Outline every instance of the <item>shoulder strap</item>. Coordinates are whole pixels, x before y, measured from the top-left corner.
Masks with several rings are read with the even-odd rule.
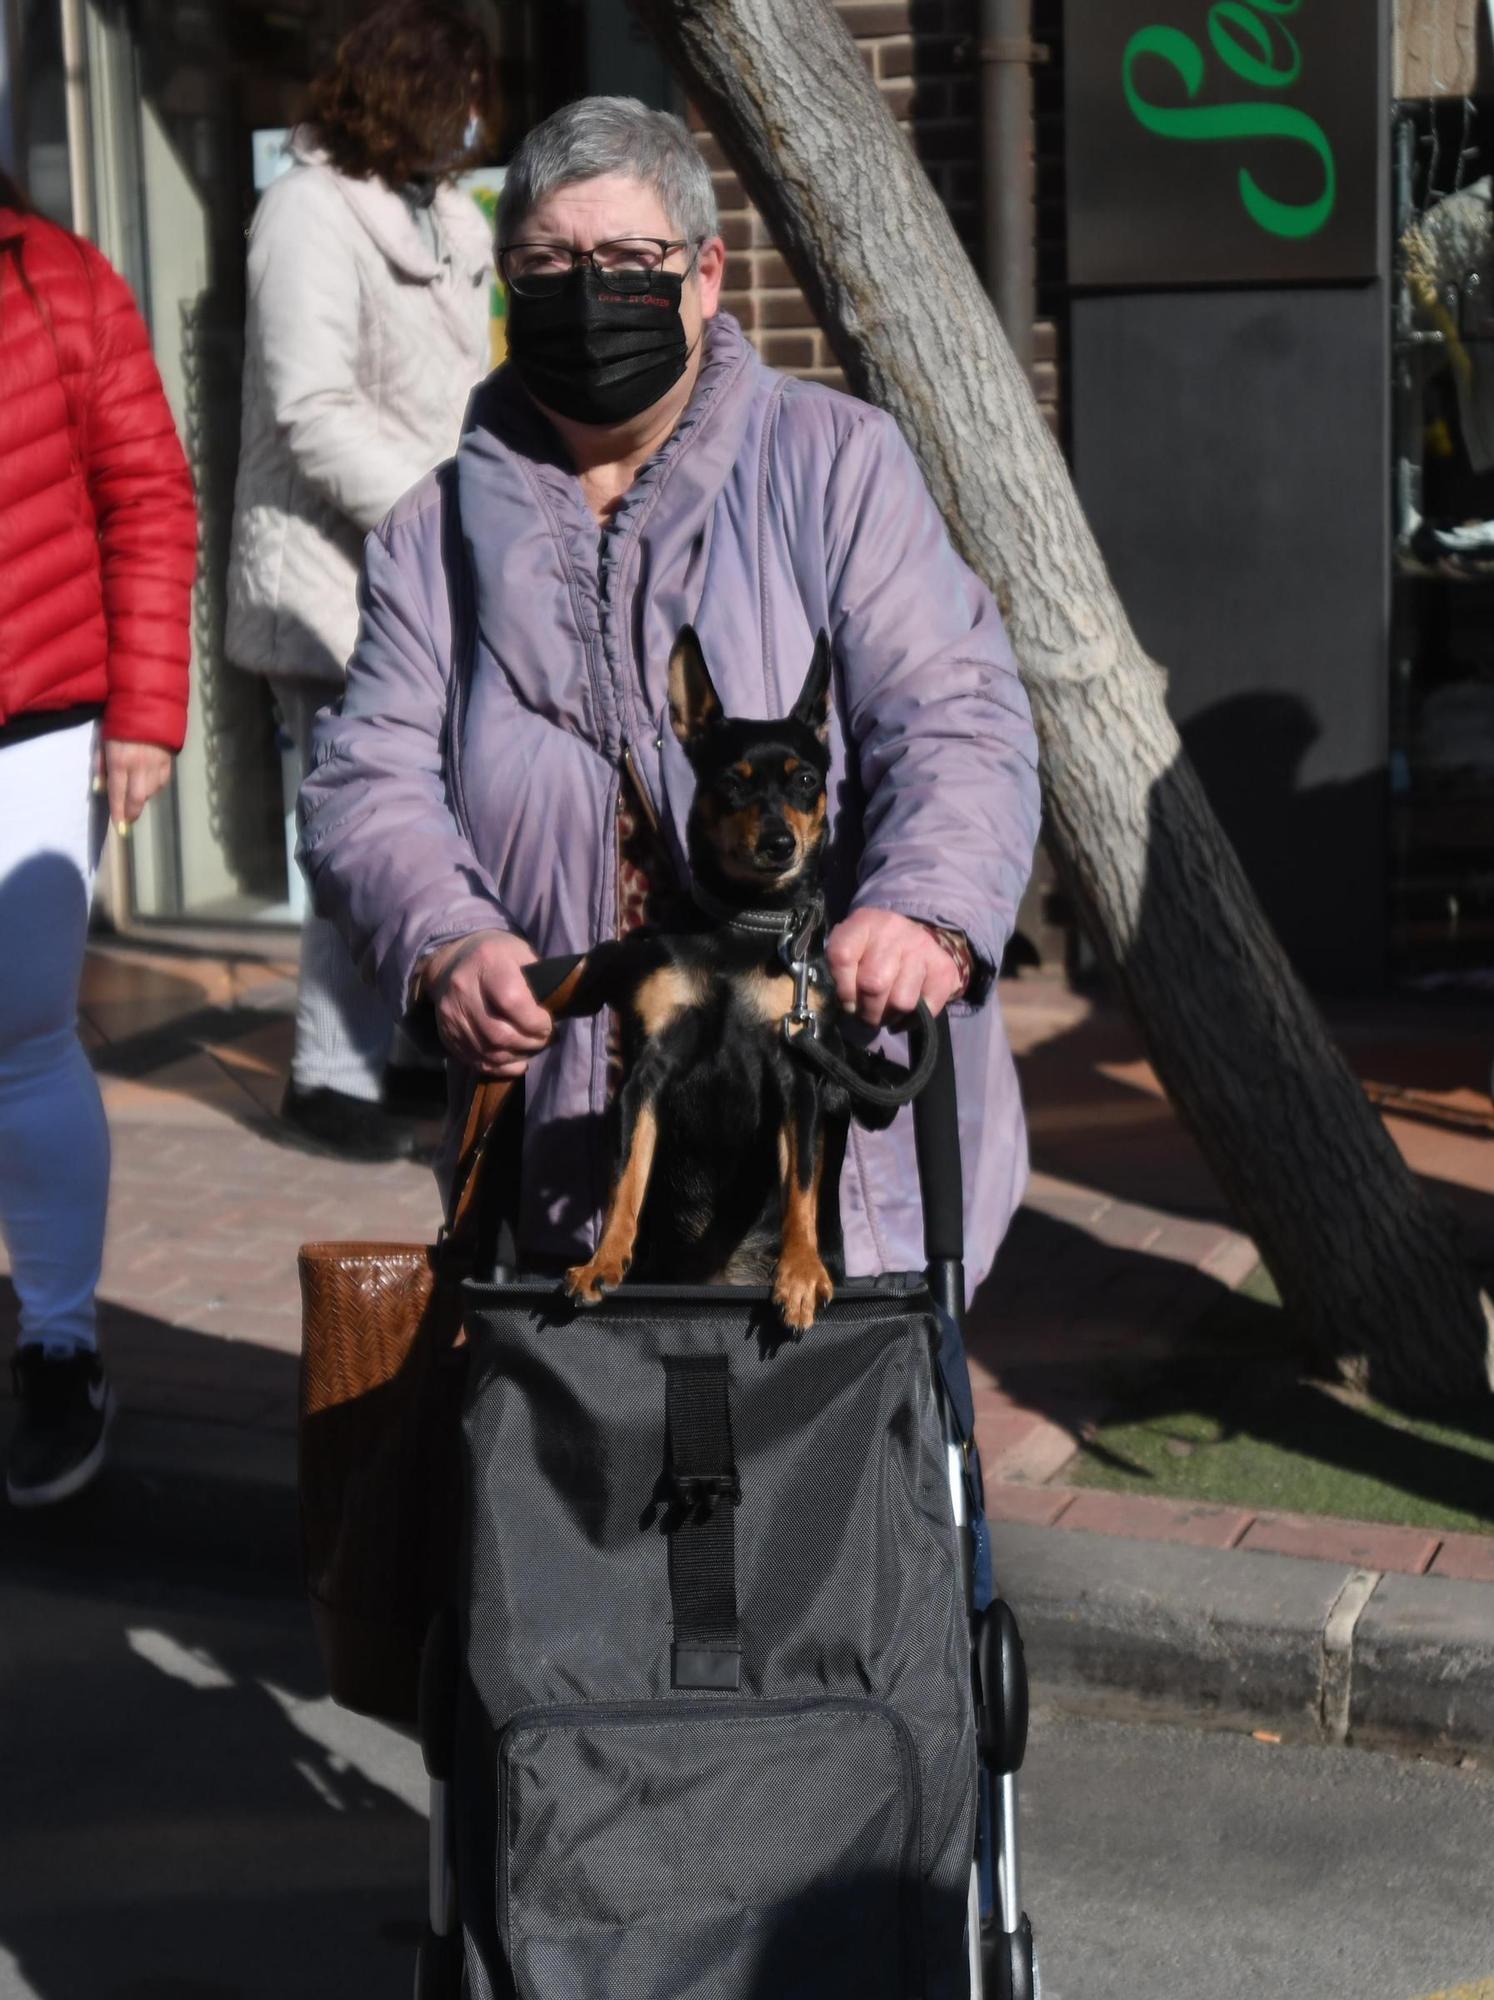
[[[516,1083],[512,1079],[480,1078],[470,1104],[449,1199],[447,1221],[447,1242],[467,1249],[473,1248],[492,1133]],[[584,955],[542,960],[525,968],[525,977],[537,1001],[555,1018],[562,1018],[580,986],[586,960]]]

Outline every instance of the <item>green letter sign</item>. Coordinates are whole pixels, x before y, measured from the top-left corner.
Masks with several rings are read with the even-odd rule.
[[[1255,224],[1273,236],[1290,240],[1306,239],[1321,231],[1334,211],[1338,184],[1333,151],[1318,121],[1296,106],[1266,99],[1211,105],[1161,106],[1148,101],[1136,84],[1135,69],[1148,56],[1166,63],[1175,71],[1189,100],[1196,99],[1204,81],[1206,58],[1194,39],[1178,29],[1160,25],[1139,29],[1130,38],[1123,55],[1123,87],[1130,112],[1146,130],[1160,137],[1192,141],[1281,140],[1308,147],[1321,163],[1323,182],[1321,195],[1309,202],[1284,202],[1268,194],[1248,169],[1238,171],[1240,201]],[[1303,64],[1298,44],[1279,17],[1297,13],[1303,0],[1217,0],[1208,17],[1208,37],[1217,57],[1238,80],[1261,90],[1282,91],[1299,81]]]

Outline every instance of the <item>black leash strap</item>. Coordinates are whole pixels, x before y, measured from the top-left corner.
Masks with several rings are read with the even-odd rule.
[[[787,1046],[798,1056],[838,1082],[855,1099],[885,1108],[899,1108],[917,1099],[933,1074],[938,1057],[938,1040],[935,1022],[921,998],[909,1027],[910,1046],[917,1049],[916,1059],[895,1084],[882,1085],[863,1076],[821,1042],[809,1026],[786,1036]]]
[[[724,1356],[666,1357],[667,1479],[672,1505],[669,1539],[669,1574],[673,1618],[672,1685],[684,1689],[736,1690],[740,1684],[740,1635],[736,1594],[734,1508],[740,1498],[730,1421],[728,1360]]]

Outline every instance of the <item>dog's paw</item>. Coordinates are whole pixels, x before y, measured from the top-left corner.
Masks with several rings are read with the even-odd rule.
[[[817,1309],[830,1302],[834,1294],[833,1282],[823,1263],[817,1255],[809,1253],[782,1257],[776,1270],[772,1296],[787,1329],[794,1334],[804,1334],[812,1328]]]
[[[598,1305],[606,1293],[620,1285],[629,1267],[631,1259],[609,1256],[600,1252],[587,1263],[567,1269],[564,1281],[565,1292],[576,1304]]]

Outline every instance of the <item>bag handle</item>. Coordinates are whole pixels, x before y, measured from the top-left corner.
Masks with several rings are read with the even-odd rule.
[[[481,1078],[474,1092],[463,1133],[448,1207],[446,1241],[471,1249],[481,1209],[480,1202],[492,1135],[519,1079]],[[562,1016],[579,983],[585,955],[577,954],[533,963],[524,968],[526,980],[536,1000],[556,1019]]]

